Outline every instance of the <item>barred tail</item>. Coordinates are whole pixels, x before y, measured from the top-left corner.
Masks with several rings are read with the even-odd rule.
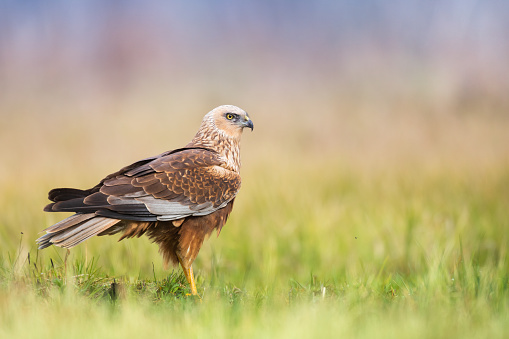
[[[95,213],[79,213],[69,217],[46,229],[47,234],[43,235],[38,239],[36,241],[41,249],[54,245],[66,248],[71,248],[93,236],[97,235],[107,230],[119,222],[121,220],[97,216]]]

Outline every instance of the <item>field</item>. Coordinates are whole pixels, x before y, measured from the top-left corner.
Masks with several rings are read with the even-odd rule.
[[[509,62],[509,1],[224,1],[33,1],[5,1],[0,4],[0,338],[385,338],[509,338]],[[245,132],[242,142],[242,186],[230,218],[220,234],[206,241],[194,265],[200,299],[189,296],[189,289],[179,267],[164,269],[156,246],[145,237],[117,242],[118,236],[93,238],[69,251],[52,247],[38,252],[35,242],[43,230],[68,215],[43,213],[48,191],[56,187],[90,188],[106,175],[137,160],[185,145],[192,138],[205,112],[221,104],[236,104],[248,112],[256,128]]]
[[[243,186],[230,219],[219,237],[212,236],[204,245],[194,265],[202,301],[186,295],[189,291],[179,269],[164,270],[156,246],[144,238],[117,242],[116,236],[95,238],[71,250],[66,261],[66,251],[57,247],[38,252],[34,242],[42,230],[65,216],[43,213],[47,190],[59,186],[90,187],[104,175],[138,159],[182,145],[192,137],[206,108],[202,104],[161,109],[168,103],[159,97],[141,97],[121,107],[99,106],[69,116],[64,113],[73,108],[72,102],[36,101],[37,106],[3,105],[2,110],[18,109],[2,122],[0,138],[2,153],[0,192],[0,337],[5,338],[175,337],[391,338],[506,338],[509,328],[509,171],[507,117],[473,112],[442,114],[372,115],[366,107],[326,102],[313,115],[296,106],[245,106],[255,124],[254,132],[243,134]],[[401,112],[404,108],[388,106],[381,110]],[[137,112],[144,110],[149,119],[140,119]]]

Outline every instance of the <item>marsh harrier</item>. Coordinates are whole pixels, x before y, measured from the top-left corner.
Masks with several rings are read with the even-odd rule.
[[[119,240],[146,235],[154,242],[158,244],[165,263],[180,264],[189,283],[193,295],[197,294],[192,265],[205,239],[214,229],[219,234],[232,210],[234,200],[241,186],[239,145],[243,129],[247,127],[253,129],[253,123],[246,112],[236,106],[226,105],[215,108],[206,114],[196,135],[185,147],[172,150],[134,163],[106,177],[90,189],[57,188],[49,191],[49,198],[52,202],[43,209],[48,212],[74,212],[75,214],[46,229],[46,234],[37,239],[40,250],[52,245],[67,248],[71,248],[93,236],[110,235],[123,232]]]

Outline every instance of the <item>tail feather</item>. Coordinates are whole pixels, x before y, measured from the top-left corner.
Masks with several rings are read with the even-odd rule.
[[[76,214],[46,229],[47,233],[35,241],[39,244],[39,250],[53,245],[66,248],[71,248],[95,235],[103,232],[119,222],[121,220],[97,216],[90,212],[89,214]]]
[[[119,220],[112,219],[106,218],[99,218],[104,220],[99,221],[93,225],[88,227],[84,230],[74,235],[64,239],[54,244],[62,247],[69,248],[73,247],[86,240],[102,232],[117,223]]]
[[[104,223],[105,219],[109,221],[108,219],[100,217],[101,218],[92,218],[73,227],[65,230],[67,231],[58,235],[55,234],[52,238],[52,243],[60,243],[72,238],[81,234],[86,233],[90,230],[94,230],[95,228],[100,226]]]
[[[88,213],[90,214],[75,214],[51,226],[44,230],[48,233],[55,233],[60,231],[69,227],[90,219],[94,217],[96,215],[92,213]]]

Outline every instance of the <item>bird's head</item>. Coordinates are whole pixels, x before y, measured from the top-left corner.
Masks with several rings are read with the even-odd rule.
[[[243,129],[247,127],[253,130],[254,126],[252,121],[246,112],[238,107],[231,105],[222,105],[209,112],[204,118],[204,123],[212,123],[218,131],[231,138],[240,139]]]

